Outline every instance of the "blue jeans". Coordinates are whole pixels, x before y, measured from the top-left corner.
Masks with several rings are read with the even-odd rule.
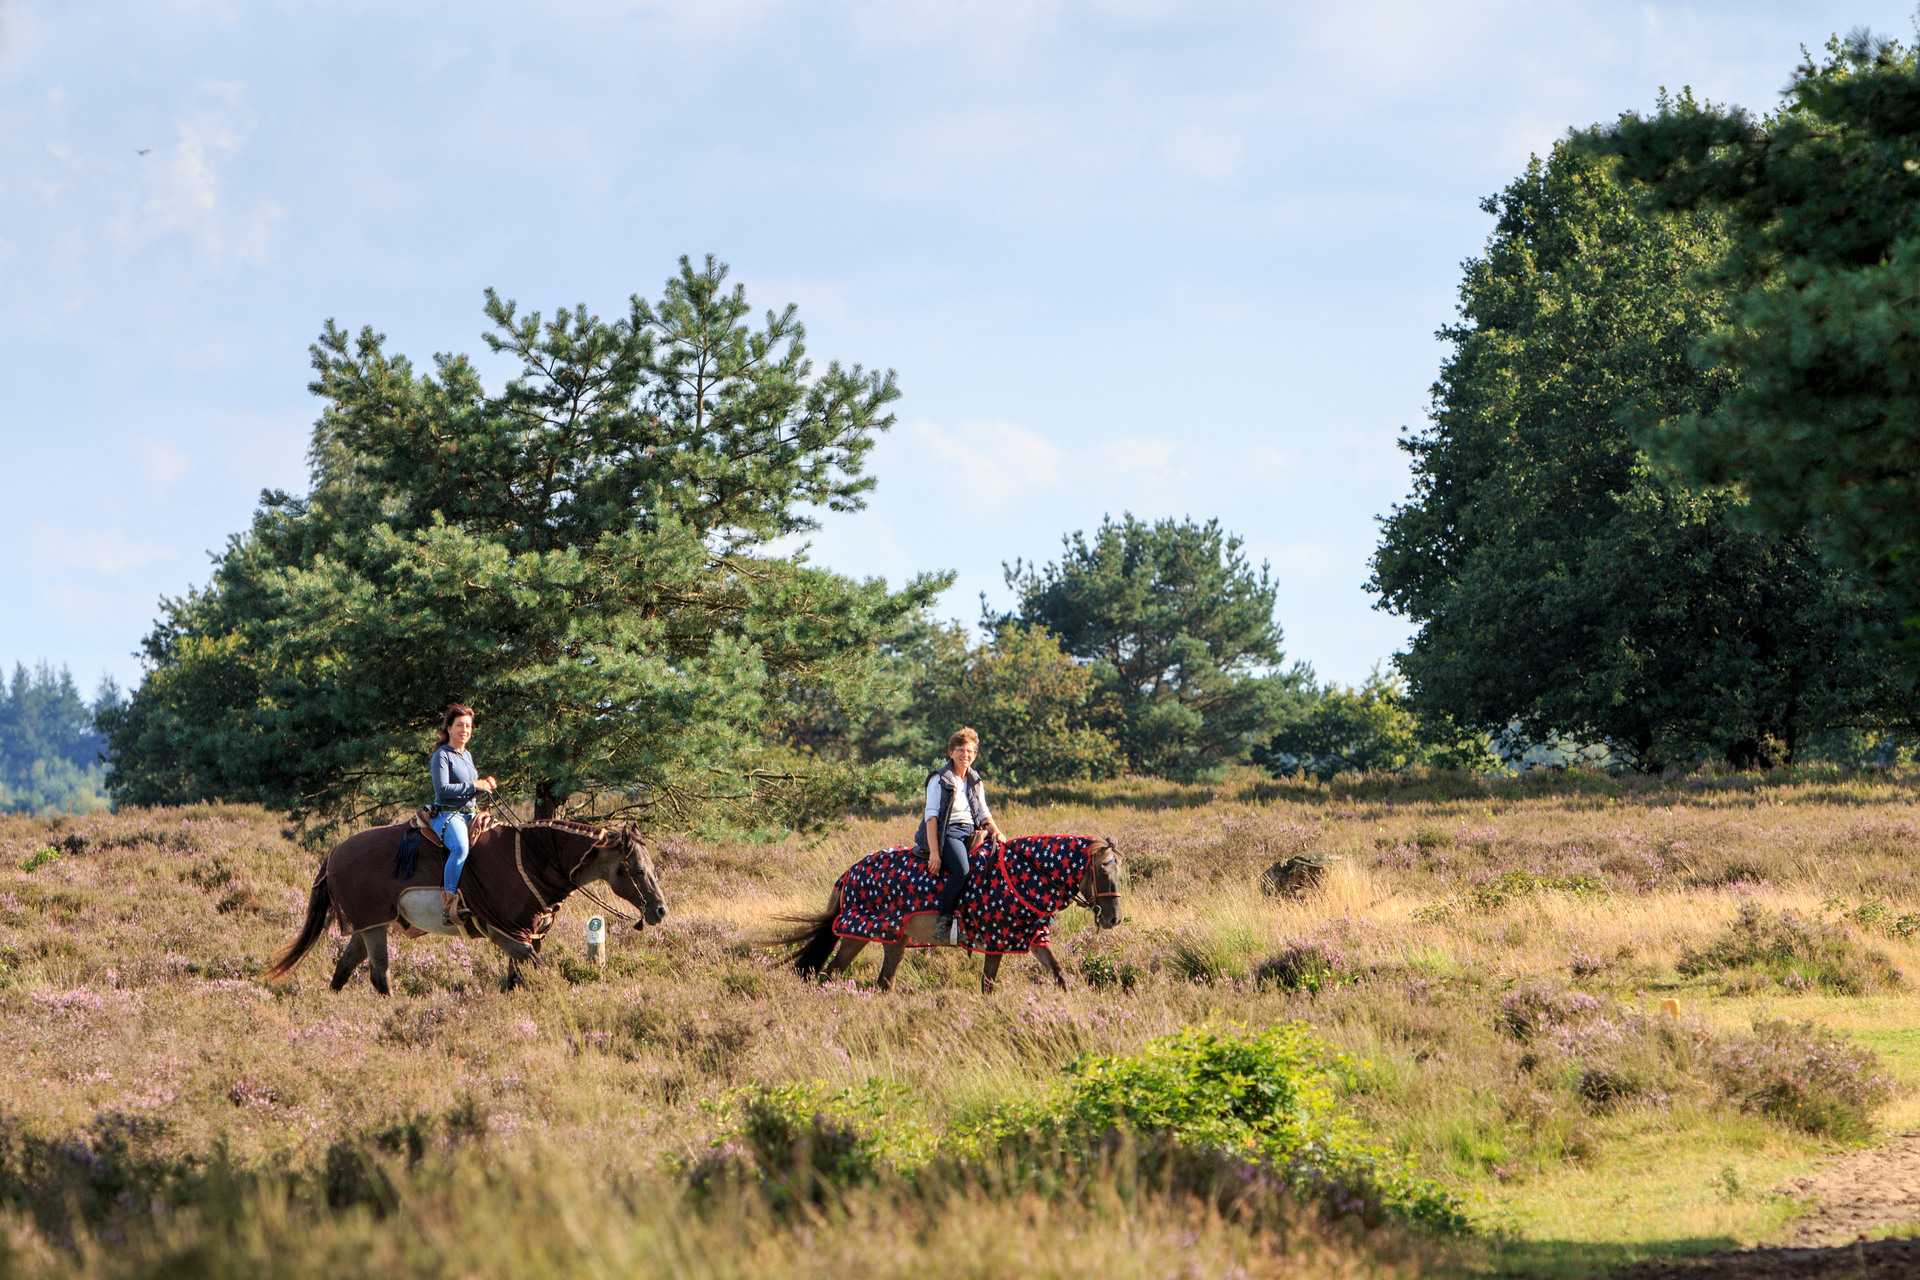
[[[458,812],[448,812],[435,817],[431,823],[435,833],[441,837],[448,850],[448,857],[443,877],[443,889],[448,892],[456,892],[470,849],[470,841],[468,829],[468,815]]]
[[[943,915],[950,915],[954,913],[965,890],[970,872],[968,844],[975,827],[967,823],[950,823],[945,831],[942,846],[942,868],[945,879],[936,904],[938,911]]]

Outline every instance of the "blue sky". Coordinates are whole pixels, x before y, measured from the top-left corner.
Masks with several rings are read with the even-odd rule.
[[[263,487],[302,488],[311,418],[307,347],[326,319],[373,326],[422,364],[436,351],[479,353],[484,287],[543,311],[577,303],[616,316],[635,291],[654,297],[680,254],[717,254],[760,308],[798,303],[814,356],[898,370],[900,423],[871,456],[879,487],[865,513],[827,517],[813,559],[855,576],[958,570],[941,612],[974,622],[981,594],[1004,606],[1003,561],[1054,558],[1062,535],[1113,515],[1217,517],[1274,570],[1288,656],[1355,683],[1408,636],[1362,589],[1380,515],[1408,491],[1398,433],[1422,422],[1463,260],[1483,246],[1491,221],[1477,207],[1568,129],[1650,106],[1661,85],[1766,109],[1806,44],[1861,25],[1908,39],[1911,6],[1883,3],[1243,3],[1178,0],[787,3],[772,1],[361,4],[358,0],[14,0],[0,4],[0,427],[9,484],[0,511],[0,661],[68,663],[87,688],[105,671],[130,684],[159,598],[207,581],[208,556],[245,525]],[[968,486],[950,509],[927,509],[926,478]]]

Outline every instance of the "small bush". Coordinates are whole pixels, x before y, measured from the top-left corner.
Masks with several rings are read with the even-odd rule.
[[[1753,1035],[1722,1044],[1712,1060],[1712,1071],[1722,1092],[1742,1108],[1770,1115],[1806,1132],[1847,1141],[1861,1141],[1872,1134],[1871,1111],[1892,1098],[1893,1086],[1874,1052],[1803,1022],[1796,1026],[1784,1020],[1755,1021]]]
[[[1545,892],[1583,898],[1605,898],[1607,890],[1596,877],[1585,874],[1553,876],[1516,869],[1506,872],[1470,890],[1465,896],[1468,904],[1481,911],[1499,910],[1517,900]]]
[[[1287,990],[1317,994],[1321,989],[1354,978],[1348,957],[1339,947],[1324,939],[1289,940],[1282,948],[1259,965],[1255,973],[1256,986],[1278,986]]]
[[[1105,956],[1092,956],[1083,961],[1080,967],[1081,976],[1089,987],[1097,989],[1116,988],[1124,993],[1133,991],[1139,980],[1139,971],[1135,965],[1126,961],[1117,962]]]
[[[1884,953],[1862,946],[1847,924],[1811,919],[1788,909],[1774,914],[1752,903],[1743,904],[1724,935],[1702,947],[1685,949],[1677,967],[1683,975],[1697,976],[1709,973],[1727,973],[1736,986],[1740,970],[1748,970],[1796,991],[1814,986],[1836,994],[1859,995],[1899,985],[1900,976]]]
[[[1334,1216],[1356,1216],[1371,1224],[1394,1218],[1448,1231],[1464,1229],[1466,1221],[1454,1199],[1437,1185],[1413,1173],[1385,1151],[1362,1142],[1353,1119],[1336,1106],[1334,1082],[1355,1067],[1314,1038],[1303,1024],[1286,1024],[1258,1032],[1190,1028],[1149,1043],[1139,1054],[1116,1057],[1085,1055],[1067,1066],[1068,1085],[1053,1102],[1002,1111],[961,1139],[980,1147],[1041,1146],[1054,1151],[1100,1150],[1113,1132],[1135,1135],[1157,1149],[1209,1150],[1260,1164],[1270,1176]],[[981,1145],[982,1135],[999,1141]]]
[[[924,1165],[933,1153],[933,1142],[923,1126],[899,1114],[904,1090],[872,1079],[863,1086],[830,1091],[818,1083],[749,1088],[730,1095],[739,1108],[738,1123],[687,1171],[689,1190],[697,1200],[711,1199],[726,1187],[758,1189],[776,1215],[789,1216],[807,1205],[824,1205],[852,1188],[876,1182],[886,1168],[907,1174]]]
[[[1167,957],[1168,968],[1179,978],[1186,981],[1207,984],[1220,980],[1245,976],[1245,959],[1239,950],[1226,940],[1198,930],[1186,930],[1175,937]]]
[[[1558,991],[1544,985],[1537,984],[1508,993],[1502,1000],[1498,1019],[1501,1026],[1518,1041],[1526,1042],[1546,1028],[1562,1026],[1597,1013],[1602,1005],[1596,997],[1577,991]]]

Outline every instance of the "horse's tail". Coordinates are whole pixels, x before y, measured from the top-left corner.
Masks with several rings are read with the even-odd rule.
[[[327,863],[323,861],[314,881],[304,923],[300,934],[283,949],[265,975],[269,981],[277,981],[283,978],[298,964],[305,954],[323,934],[333,906],[327,872]]]
[[[815,915],[780,917],[785,921],[798,927],[773,939],[770,945],[794,948],[785,959],[802,977],[810,977],[820,972],[832,955],[838,940],[833,928],[839,912],[829,911]]]

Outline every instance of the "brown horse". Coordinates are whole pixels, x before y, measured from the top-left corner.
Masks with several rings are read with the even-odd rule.
[[[632,824],[607,829],[561,819],[492,827],[475,837],[461,883],[462,896],[482,934],[509,956],[508,988],[519,985],[521,964],[540,964],[539,949],[561,902],[588,883],[599,880],[640,912],[634,928],[659,923],[668,913],[645,842]],[[285,977],[321,936],[331,916],[351,937],[339,957],[330,987],[341,991],[363,960],[370,961],[371,984],[382,995],[389,994],[387,936],[390,926],[401,922],[421,931],[456,936],[463,931],[447,923],[439,895],[445,855],[424,843],[412,874],[400,879],[394,872],[395,854],[404,824],[363,830],[330,850],[315,877],[303,928],[266,973],[270,981]]]
[[[981,985],[983,993],[993,992],[1003,954],[1022,951],[1035,955],[1063,991],[1066,977],[1046,941],[1053,915],[1072,902],[1090,907],[1098,928],[1112,928],[1119,920],[1120,855],[1110,838],[1048,836],[1009,841],[976,869],[959,912],[970,934],[965,949],[985,951]],[[803,927],[776,940],[775,944],[796,948],[787,959],[800,974],[830,980],[844,971],[870,941],[881,941],[885,951],[877,986],[888,991],[908,946],[951,946],[935,935],[938,927],[928,883],[895,888],[889,896],[893,918],[880,921],[880,937],[857,936],[841,927],[852,896],[863,892],[859,872],[873,867],[892,877],[917,875],[927,856],[906,849],[884,850],[858,862],[834,886],[823,914],[789,919]],[[1016,853],[1043,846],[1053,853],[1052,872],[1028,868],[1029,878],[1023,891],[1005,874],[1009,851]],[[977,944],[976,927],[982,936],[993,930],[1011,896],[1025,910],[1011,912],[1025,922],[1012,926],[1011,942]],[[862,921],[871,927],[875,918],[868,912]]]

